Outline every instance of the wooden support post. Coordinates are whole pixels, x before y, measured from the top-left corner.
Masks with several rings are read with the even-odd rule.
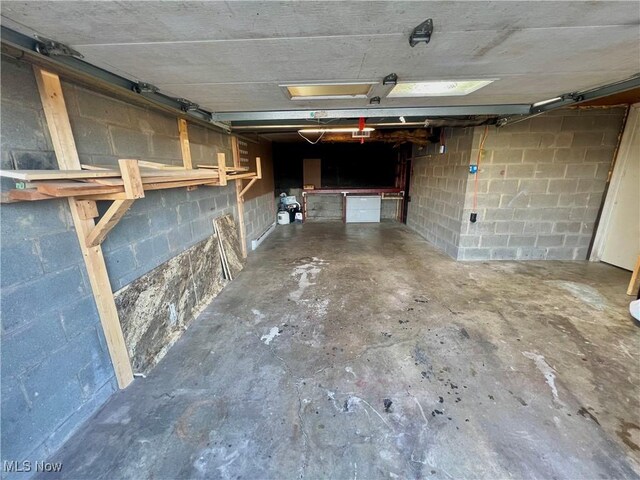
[[[242,180],[238,179],[235,182],[238,217],[238,222],[240,237],[241,249],[243,258],[247,258],[246,233],[246,228],[244,222],[244,199],[243,197],[244,193],[242,184]],[[239,146],[237,137],[233,136],[232,139],[232,144],[233,164],[236,168],[241,166]]]
[[[260,157],[256,157],[256,175],[257,179],[262,179],[261,158],[260,160]]]
[[[190,170],[193,169],[191,152],[190,149],[190,144],[188,134],[188,125],[186,120],[178,117],[178,125],[182,155],[184,169]],[[199,186],[188,186],[186,191],[191,191],[196,190]]]
[[[638,288],[640,288],[640,254],[637,259],[627,291],[627,295],[638,295]]]
[[[87,236],[86,241],[88,247],[94,247],[98,246],[103,242],[107,235],[115,226],[128,210],[135,200],[130,199],[125,200],[115,200],[107,211]]]
[[[244,196],[247,192],[254,184],[258,179],[259,178],[255,177],[250,180],[250,181],[238,194],[244,203]],[[238,181],[236,183],[238,186]]]
[[[226,162],[225,153],[217,153],[218,168],[219,182],[221,186],[226,186],[227,184]]]
[[[124,187],[127,198],[134,199],[143,198],[145,195],[137,160],[129,159],[121,159],[118,161],[120,167],[122,179],[124,183]]]
[[[188,128],[186,119],[178,118],[178,126],[180,139],[180,143],[182,152],[183,164],[185,169],[193,169],[192,160],[190,148],[190,144],[188,134]]]
[[[120,323],[101,247],[88,247],[85,240],[95,226],[94,218],[84,219],[80,213],[84,209],[77,204],[82,201],[70,197],[69,204],[91,286],[118,384],[120,388],[126,388],[133,380],[133,374]],[[81,169],[80,163],[70,124],[59,76],[34,65],[34,71],[48,127],[60,169]]]
[[[86,200],[82,201],[77,201],[76,204],[79,210],[79,214],[81,219],[86,220],[95,218],[99,216],[99,214],[96,203],[95,201]]]

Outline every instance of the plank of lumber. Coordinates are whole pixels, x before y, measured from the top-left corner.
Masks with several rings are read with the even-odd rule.
[[[81,170],[71,170],[67,171],[63,170],[0,170],[0,177],[12,178],[17,180],[28,181],[62,180],[83,179],[114,177],[119,177],[121,173],[117,170],[97,170],[93,171]]]
[[[629,283],[627,291],[627,295],[637,295],[640,281],[640,255],[639,255]]]
[[[252,172],[251,173],[233,174],[227,175],[227,179],[229,180],[238,179],[246,179],[257,178],[256,174]]]
[[[227,186],[226,163],[225,154],[221,152],[217,154],[218,167],[218,173],[220,181],[220,185],[223,186]]]
[[[246,229],[244,219],[244,207],[243,188],[241,180],[236,180],[235,184],[237,205],[238,223],[240,238],[242,257],[247,258],[246,233]],[[240,154],[238,140],[237,136],[232,136],[232,143],[233,168],[238,171],[246,169],[248,172],[248,167],[240,167]]]
[[[37,191],[41,193],[55,197],[70,197],[80,195],[93,195],[107,193],[116,193],[124,191],[124,186],[111,186],[92,183],[66,181],[68,182],[45,182],[37,184]]]
[[[85,239],[95,226],[94,219],[83,219],[80,214],[80,208],[75,199],[71,198],[69,204],[80,245],[109,352],[119,387],[124,388],[133,381],[133,373],[110,284],[105,262],[101,247],[90,247],[86,245]],[[48,128],[58,162],[59,168],[67,170],[79,170],[81,167],[68,115],[60,80],[58,75],[34,66],[34,71]]]
[[[256,173],[257,179],[262,179],[262,174],[261,161],[260,157],[256,157]]]
[[[232,167],[225,167],[226,172],[247,172],[249,171],[249,167],[243,166],[237,166]],[[203,169],[215,169],[215,170],[219,169],[219,165],[208,165],[198,164],[197,167]]]
[[[12,189],[8,191],[8,196],[10,200],[15,201],[29,201],[50,200],[56,198],[39,192],[35,189]]]
[[[87,245],[89,247],[95,247],[101,244],[112,229],[124,215],[133,203],[134,199],[127,199],[125,200],[115,200],[99,221],[88,235],[86,239]]]
[[[156,169],[169,170],[184,170],[185,168],[181,166],[172,165],[155,162],[150,161],[138,160],[139,167]]]
[[[129,198],[133,199],[142,198],[145,196],[144,189],[141,178],[141,174],[139,169],[137,160],[129,159],[119,159],[119,164],[123,179],[125,192]]]

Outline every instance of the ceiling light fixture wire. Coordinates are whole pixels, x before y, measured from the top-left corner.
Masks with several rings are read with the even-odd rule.
[[[304,139],[309,143],[313,145],[317,144],[323,137],[326,132],[327,131],[322,131],[322,132],[318,138],[314,141],[312,141],[303,135],[301,131],[296,132]]]

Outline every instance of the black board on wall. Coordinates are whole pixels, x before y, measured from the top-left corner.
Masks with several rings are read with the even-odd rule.
[[[276,193],[293,188],[303,188],[303,158],[321,158],[321,172],[322,188],[348,187],[353,188],[377,187],[379,188],[395,186],[396,167],[399,149],[395,148],[390,144],[377,142],[360,143],[337,143],[312,145],[307,143],[273,143],[274,172]]]

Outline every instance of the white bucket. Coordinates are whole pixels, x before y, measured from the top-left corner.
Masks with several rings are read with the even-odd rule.
[[[277,220],[278,224],[283,225],[289,224],[290,222],[290,217],[289,212],[283,211],[277,213]]]

